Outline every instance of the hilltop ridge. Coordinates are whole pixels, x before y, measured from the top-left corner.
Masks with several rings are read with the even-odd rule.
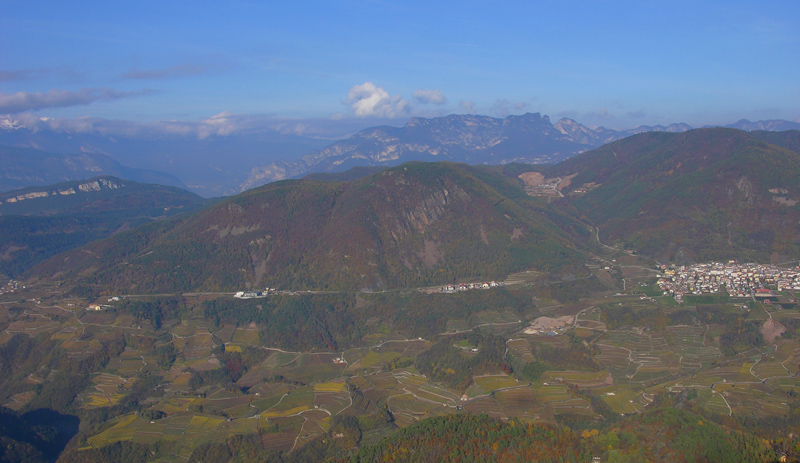
[[[382,289],[445,283],[464,277],[496,278],[530,267],[556,272],[577,273],[583,260],[582,251],[591,241],[587,227],[539,201],[527,196],[515,182],[488,170],[449,163],[413,163],[385,170],[351,182],[322,182],[303,180],[276,182],[227,199],[190,216],[126,232],[90,245],[85,252],[73,252],[42,264],[36,271],[39,276],[61,272],[68,275],[91,274],[93,282],[122,290],[153,291],[279,287],[299,289]]]
[[[766,261],[772,256],[799,256],[800,252],[797,223],[800,218],[800,153],[761,141],[766,138],[788,146],[797,146],[799,131],[753,134],[730,128],[706,128],[677,133],[652,132],[635,135],[572,158],[550,168],[537,169],[545,176],[570,178],[570,182],[560,192],[564,198],[559,200],[561,205],[597,225],[602,239],[622,242],[626,248],[639,251],[664,261],[687,262],[731,258]]]

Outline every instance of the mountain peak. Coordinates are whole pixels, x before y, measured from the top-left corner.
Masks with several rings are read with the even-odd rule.
[[[783,120],[765,120],[753,122],[746,119],[742,119],[734,123],[724,127],[734,128],[747,131],[757,131],[755,130],[773,131],[800,130],[800,123]]]
[[[455,278],[495,279],[530,267],[555,272],[581,265],[588,235],[573,233],[584,228],[553,207],[528,197],[512,177],[462,164],[443,162],[435,163],[407,163],[349,182],[321,182],[306,180],[272,183],[224,200],[180,222],[164,223],[153,236],[120,253],[116,242],[128,242],[131,237],[120,234],[91,246],[98,257],[108,252],[116,256],[97,259],[92,253],[72,252],[68,269],[62,260],[52,260],[41,269],[46,273],[64,271],[76,274],[86,267],[102,266],[92,278],[117,287],[151,291],[167,288],[263,287],[380,289],[423,286],[450,282]],[[118,257],[129,260],[124,270],[104,266]],[[199,255],[193,249],[208,250]],[[164,277],[151,278],[157,272]]]

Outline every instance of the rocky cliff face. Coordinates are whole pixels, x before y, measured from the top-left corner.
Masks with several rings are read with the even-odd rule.
[[[116,179],[110,178],[99,178],[89,181],[80,183],[74,186],[57,187],[39,188],[35,188],[34,191],[15,192],[4,194],[0,194],[0,203],[12,204],[22,201],[53,196],[65,196],[94,191],[100,191],[106,189],[115,189],[124,188],[125,184]]]

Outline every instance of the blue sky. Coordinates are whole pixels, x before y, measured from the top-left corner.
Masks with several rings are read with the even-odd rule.
[[[741,118],[798,120],[800,113],[800,7],[799,1],[568,1],[376,1],[254,2],[151,1],[125,2],[0,1],[0,112],[20,119],[45,116],[62,121],[64,127],[83,121],[114,121],[155,127],[213,121],[223,134],[262,126],[311,135],[334,136],[379,123],[402,125],[410,117],[469,112],[495,116],[539,111],[555,120],[568,116],[588,125],[617,128],[684,122],[694,126],[731,123]]]

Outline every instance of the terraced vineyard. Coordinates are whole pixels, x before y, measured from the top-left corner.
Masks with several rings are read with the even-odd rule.
[[[218,442],[239,434],[256,434],[264,449],[286,452],[296,450],[320,437],[329,435],[336,420],[347,415],[373,424],[364,427],[362,443],[369,444],[423,419],[457,413],[487,414],[492,417],[546,423],[599,423],[612,413],[629,415],[645,411],[659,398],[670,397],[714,415],[755,419],[780,418],[792,412],[799,388],[800,343],[792,332],[768,342],[762,337],[736,338],[730,328],[738,325],[735,335],[762,327],[771,318],[789,326],[800,317],[798,310],[752,303],[746,311],[739,302],[694,305],[640,295],[638,285],[624,294],[599,293],[578,303],[560,304],[554,300],[525,297],[533,303],[515,309],[501,306],[442,321],[443,330],[425,338],[393,329],[391,321],[374,316],[353,342],[339,350],[304,351],[279,348],[264,337],[265,326],[254,322],[240,324],[212,322],[199,314],[200,301],[184,297],[185,315],[156,321],[114,309],[88,311],[85,301],[52,293],[20,301],[0,301],[5,328],[0,335],[0,348],[28,339],[59,346],[67,360],[100,366],[89,374],[73,405],[82,413],[113,411],[117,414],[79,439],[80,449],[98,449],[120,441],[147,444],[169,441],[175,450],[160,461],[186,462],[200,444]],[[2,403],[13,410],[27,410],[58,371],[24,367]],[[448,385],[447,376],[459,374],[458,361],[470,362],[486,355],[486,339],[496,339],[501,362],[487,361],[459,388]],[[434,381],[417,368],[418,357],[435,349],[449,353],[448,361],[431,359],[444,381]],[[525,329],[542,316],[569,318],[571,324],[557,332],[526,334]],[[368,421],[386,412],[388,420]],[[513,291],[530,291],[522,282]]]

